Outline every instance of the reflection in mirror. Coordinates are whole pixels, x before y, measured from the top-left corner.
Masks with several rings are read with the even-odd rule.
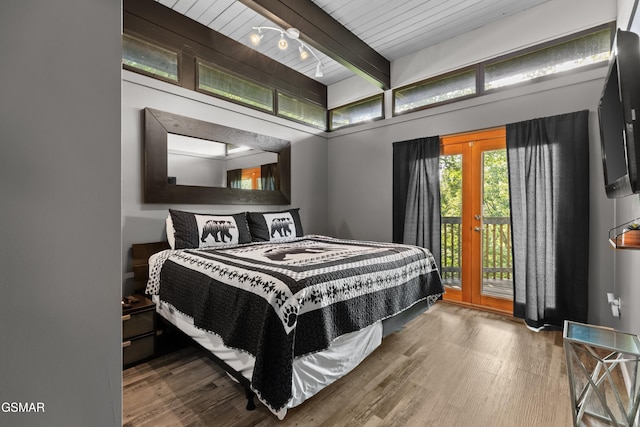
[[[277,189],[277,166],[278,154],[249,147],[223,143],[169,133],[167,137],[167,170],[169,183],[173,184],[210,187],[224,187],[259,190],[261,189],[273,191]]]
[[[291,142],[281,139],[199,120],[145,107],[144,114],[145,130],[144,153],[144,182],[143,191],[145,203],[181,203],[279,205],[290,204]]]

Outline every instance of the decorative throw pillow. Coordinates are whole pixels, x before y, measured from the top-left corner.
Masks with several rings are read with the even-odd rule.
[[[171,249],[175,249],[175,230],[173,226],[172,218],[170,213],[168,213],[165,222],[167,240]]]
[[[247,218],[252,240],[255,241],[273,241],[273,242],[290,240],[294,238],[304,236],[299,214],[299,208],[276,212],[247,212]]]
[[[251,239],[245,213],[231,214],[227,215],[223,214],[218,214],[194,213],[174,210],[170,209],[169,211],[174,230],[173,235],[175,242],[175,249],[186,249],[205,248],[233,244],[250,243]]]

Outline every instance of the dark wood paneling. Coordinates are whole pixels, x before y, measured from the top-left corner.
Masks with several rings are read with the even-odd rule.
[[[133,244],[131,248],[133,262],[132,260],[134,275],[134,280],[137,282],[146,282],[148,279],[148,272],[149,268],[148,261],[150,256],[161,251],[169,248],[168,242],[163,241],[161,242],[145,243],[137,244]]]
[[[232,72],[284,91],[299,98],[313,102],[326,108],[327,102],[327,90],[326,86],[246,46],[152,0],[124,0],[123,27],[125,33],[141,36],[151,41],[156,41],[180,51],[184,63],[200,58]],[[195,83],[194,65],[189,65],[193,70],[184,73],[182,85],[193,89]]]

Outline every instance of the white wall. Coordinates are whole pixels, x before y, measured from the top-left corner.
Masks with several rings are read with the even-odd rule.
[[[43,403],[44,413],[0,413],[0,426],[121,426],[121,392],[120,223],[120,113],[121,7],[118,1],[88,0],[60,0],[54,2],[26,0],[3,3],[0,19],[0,94],[0,204],[0,338],[0,402]]]
[[[227,170],[241,169],[248,168],[252,168],[260,166],[277,162],[278,158],[277,153],[267,152],[258,152],[254,154],[252,150],[249,155],[241,156],[233,158],[230,158],[226,161],[227,165]]]
[[[208,158],[190,155],[170,153],[167,154],[167,175],[170,177],[175,177],[176,181],[179,185],[208,186],[222,187],[226,186],[226,176],[227,166],[225,160]]]
[[[169,208],[201,212],[232,213],[250,210],[261,211],[299,207],[304,233],[327,234],[327,140],[323,132],[263,113],[127,71],[123,71],[122,107],[122,241],[123,277],[127,279],[132,276],[130,248],[133,243],[155,242],[166,239],[163,223]],[[142,202],[143,128],[142,110],[146,107],[161,110],[291,141],[291,205],[273,206],[231,205],[180,205],[146,204]],[[128,293],[130,289],[130,280],[126,280],[123,293]]]

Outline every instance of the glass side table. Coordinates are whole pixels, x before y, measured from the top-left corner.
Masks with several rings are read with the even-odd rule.
[[[566,358],[572,405],[574,426],[593,425],[637,426],[637,417],[640,400],[638,377],[638,363],[640,359],[640,339],[635,335],[603,327],[568,321],[564,321],[563,342]]]

